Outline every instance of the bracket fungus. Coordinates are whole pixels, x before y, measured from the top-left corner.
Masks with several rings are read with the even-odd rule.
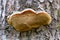
[[[25,10],[18,12],[16,12],[8,16],[7,19],[8,24],[12,26],[18,31],[23,32],[24,31],[28,31],[32,29],[33,28],[37,28],[41,26],[42,25],[49,25],[51,22],[52,17],[51,19],[51,17],[47,12],[43,11],[37,12],[32,9],[25,9]]]

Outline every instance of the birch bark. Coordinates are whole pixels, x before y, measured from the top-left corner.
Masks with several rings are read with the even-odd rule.
[[[60,36],[59,31],[56,26],[57,26],[57,10],[59,9],[58,5],[59,7],[59,0],[0,0],[0,40],[60,40]],[[52,23],[51,24],[47,26],[43,26],[37,29],[33,29],[30,31],[21,33],[16,31],[15,29],[14,31],[14,28],[8,25],[6,19],[7,16],[11,14],[13,13],[11,12],[18,11],[22,11],[22,10],[27,8],[31,8],[35,10],[36,11],[40,11],[40,10],[48,12],[52,17]]]

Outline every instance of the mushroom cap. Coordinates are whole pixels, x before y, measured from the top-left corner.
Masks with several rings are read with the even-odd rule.
[[[20,12],[16,12],[8,16],[7,19],[8,24],[12,26],[18,31],[23,32],[24,31],[28,31],[32,29],[33,28],[37,28],[41,26],[42,25],[49,25],[51,23],[51,19],[52,19],[50,15],[46,12],[42,11],[38,12],[39,13],[36,12],[32,9],[26,9]]]

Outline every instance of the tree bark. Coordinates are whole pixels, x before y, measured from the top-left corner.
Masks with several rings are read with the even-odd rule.
[[[0,0],[0,40],[60,40],[60,36],[59,31],[57,28],[57,11],[59,7],[58,8],[59,2],[59,0]],[[17,32],[14,28],[9,25],[8,24],[6,20],[6,17],[11,14],[15,11],[22,11],[22,10],[27,8],[31,8],[35,10],[36,11],[44,11],[48,12],[51,16],[52,17],[52,21],[50,25],[46,26],[43,26],[43,24],[40,28],[29,30],[31,31],[24,32],[20,33],[22,32]]]

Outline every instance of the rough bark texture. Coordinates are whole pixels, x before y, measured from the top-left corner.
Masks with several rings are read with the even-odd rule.
[[[59,1],[58,3],[59,0],[0,0],[0,40],[60,40],[60,36],[59,31],[56,26],[57,24],[56,25],[57,21],[57,11],[59,7],[58,8],[59,3],[58,5]],[[40,11],[40,10],[48,12],[52,17],[52,23],[51,24],[47,26],[43,26],[43,24],[40,28],[34,29],[33,29],[30,31],[25,32],[21,33],[16,31],[14,28],[7,24],[6,17],[11,14],[13,13],[11,12],[18,11],[22,11],[22,10],[27,8],[31,8],[35,10],[36,11]]]

